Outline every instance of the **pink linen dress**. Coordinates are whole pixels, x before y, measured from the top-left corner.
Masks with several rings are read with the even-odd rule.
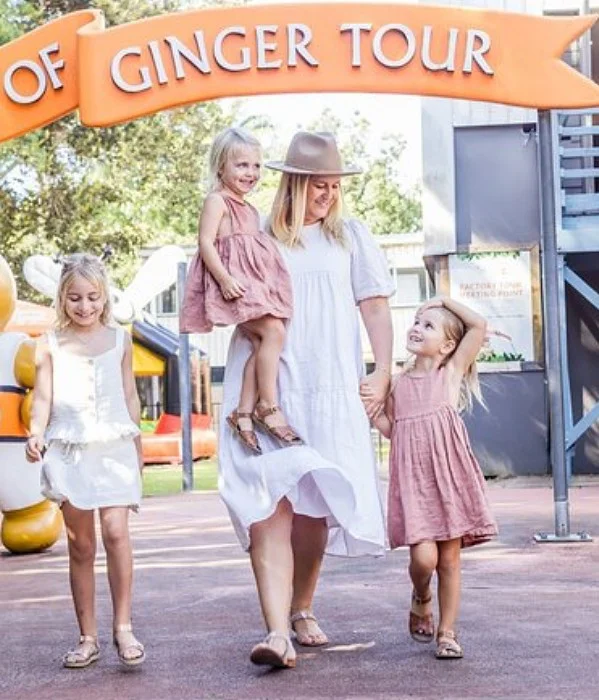
[[[247,289],[242,297],[228,301],[224,299],[219,284],[205,266],[198,250],[191,262],[180,319],[181,331],[191,333],[208,333],[216,326],[236,325],[268,315],[283,319],[291,318],[293,302],[290,277],[273,238],[261,231],[258,211],[250,204],[241,202],[220,192],[226,204],[231,220],[231,230],[228,234],[216,236],[215,246],[221,261],[230,274]]]
[[[483,474],[473,454],[465,426],[457,411],[450,403],[445,367],[425,375],[401,374],[395,379],[392,391],[392,432],[389,464],[388,529],[391,548],[428,541],[445,541],[460,537],[464,548],[487,541],[498,532],[488,505]]]

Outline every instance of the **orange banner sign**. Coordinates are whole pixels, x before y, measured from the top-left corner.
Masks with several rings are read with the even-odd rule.
[[[84,125],[109,126],[180,105],[223,97],[278,93],[345,92],[414,94],[487,101],[541,109],[599,106],[599,87],[560,60],[567,46],[596,21],[596,16],[556,18],[457,8],[391,4],[336,4],[274,5],[201,10],[171,14],[105,29],[102,14],[94,10],[76,12],[52,22],[0,48],[0,142],[49,123],[78,108]]]

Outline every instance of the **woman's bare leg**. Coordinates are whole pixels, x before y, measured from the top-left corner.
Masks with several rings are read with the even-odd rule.
[[[294,563],[293,594],[291,604],[291,614],[301,611],[312,612],[313,599],[318,581],[328,535],[328,530],[325,518],[313,518],[301,515],[295,515],[293,520],[292,537],[293,557]],[[328,640],[315,620],[306,619],[296,621],[293,626],[300,642],[309,645],[325,644]]]
[[[293,512],[289,501],[282,499],[277,506],[274,514],[267,519],[253,524],[250,530],[251,542],[250,555],[262,612],[267,630],[288,637],[289,631],[289,615],[291,602],[293,573],[293,557],[291,543],[291,535]],[[286,645],[282,639],[275,637],[272,644],[280,654],[286,653]]]
[[[95,610],[95,584],[94,565],[96,550],[96,542],[93,511],[77,509],[69,503],[65,501],[62,510],[67,536],[69,560],[69,577],[75,612],[81,635],[97,637],[97,628]]]

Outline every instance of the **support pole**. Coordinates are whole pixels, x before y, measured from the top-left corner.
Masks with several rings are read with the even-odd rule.
[[[183,491],[191,491],[193,487],[193,462],[191,432],[191,387],[190,364],[189,337],[188,333],[179,333],[179,355],[178,360],[180,415],[181,425],[182,486]],[[177,273],[177,287],[178,309],[182,309],[183,296],[186,277],[186,262],[179,262]]]
[[[562,345],[560,329],[560,296],[565,294],[564,287],[560,288],[559,262],[560,258],[557,248],[557,234],[555,202],[554,160],[551,111],[539,111],[539,147],[542,247],[543,318],[545,353],[545,365],[549,410],[550,459],[553,479],[555,534],[539,533],[535,535],[536,542],[570,542],[591,541],[586,533],[571,534],[568,493],[568,485],[562,371],[568,372],[568,368],[562,365]]]

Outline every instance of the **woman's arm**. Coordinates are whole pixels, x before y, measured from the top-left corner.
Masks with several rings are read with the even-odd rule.
[[[243,295],[245,289],[241,283],[233,278],[224,266],[214,244],[221,223],[226,210],[222,197],[215,193],[211,193],[207,196],[200,216],[198,242],[199,251],[203,262],[221,288],[225,299],[234,299]]]
[[[141,413],[140,403],[135,382],[133,370],[133,362],[132,343],[130,335],[126,332],[124,347],[124,351],[121,365],[122,369],[123,385],[126,405],[131,419],[138,427],[140,425]],[[138,456],[139,470],[143,469],[143,458],[141,440],[141,436],[137,435],[134,440]]]
[[[40,341],[36,349],[36,371],[30,424],[29,428],[30,436],[26,444],[26,457],[29,462],[36,462],[42,459],[45,444],[44,435],[49,421],[52,403],[53,380],[52,373],[52,363],[51,354],[47,343]]]
[[[393,335],[391,316],[388,298],[384,297],[375,297],[362,300],[359,304],[360,310],[372,348],[375,362],[375,370],[362,379],[360,386],[360,394],[369,418],[374,419],[382,412],[388,391],[391,374]]]

